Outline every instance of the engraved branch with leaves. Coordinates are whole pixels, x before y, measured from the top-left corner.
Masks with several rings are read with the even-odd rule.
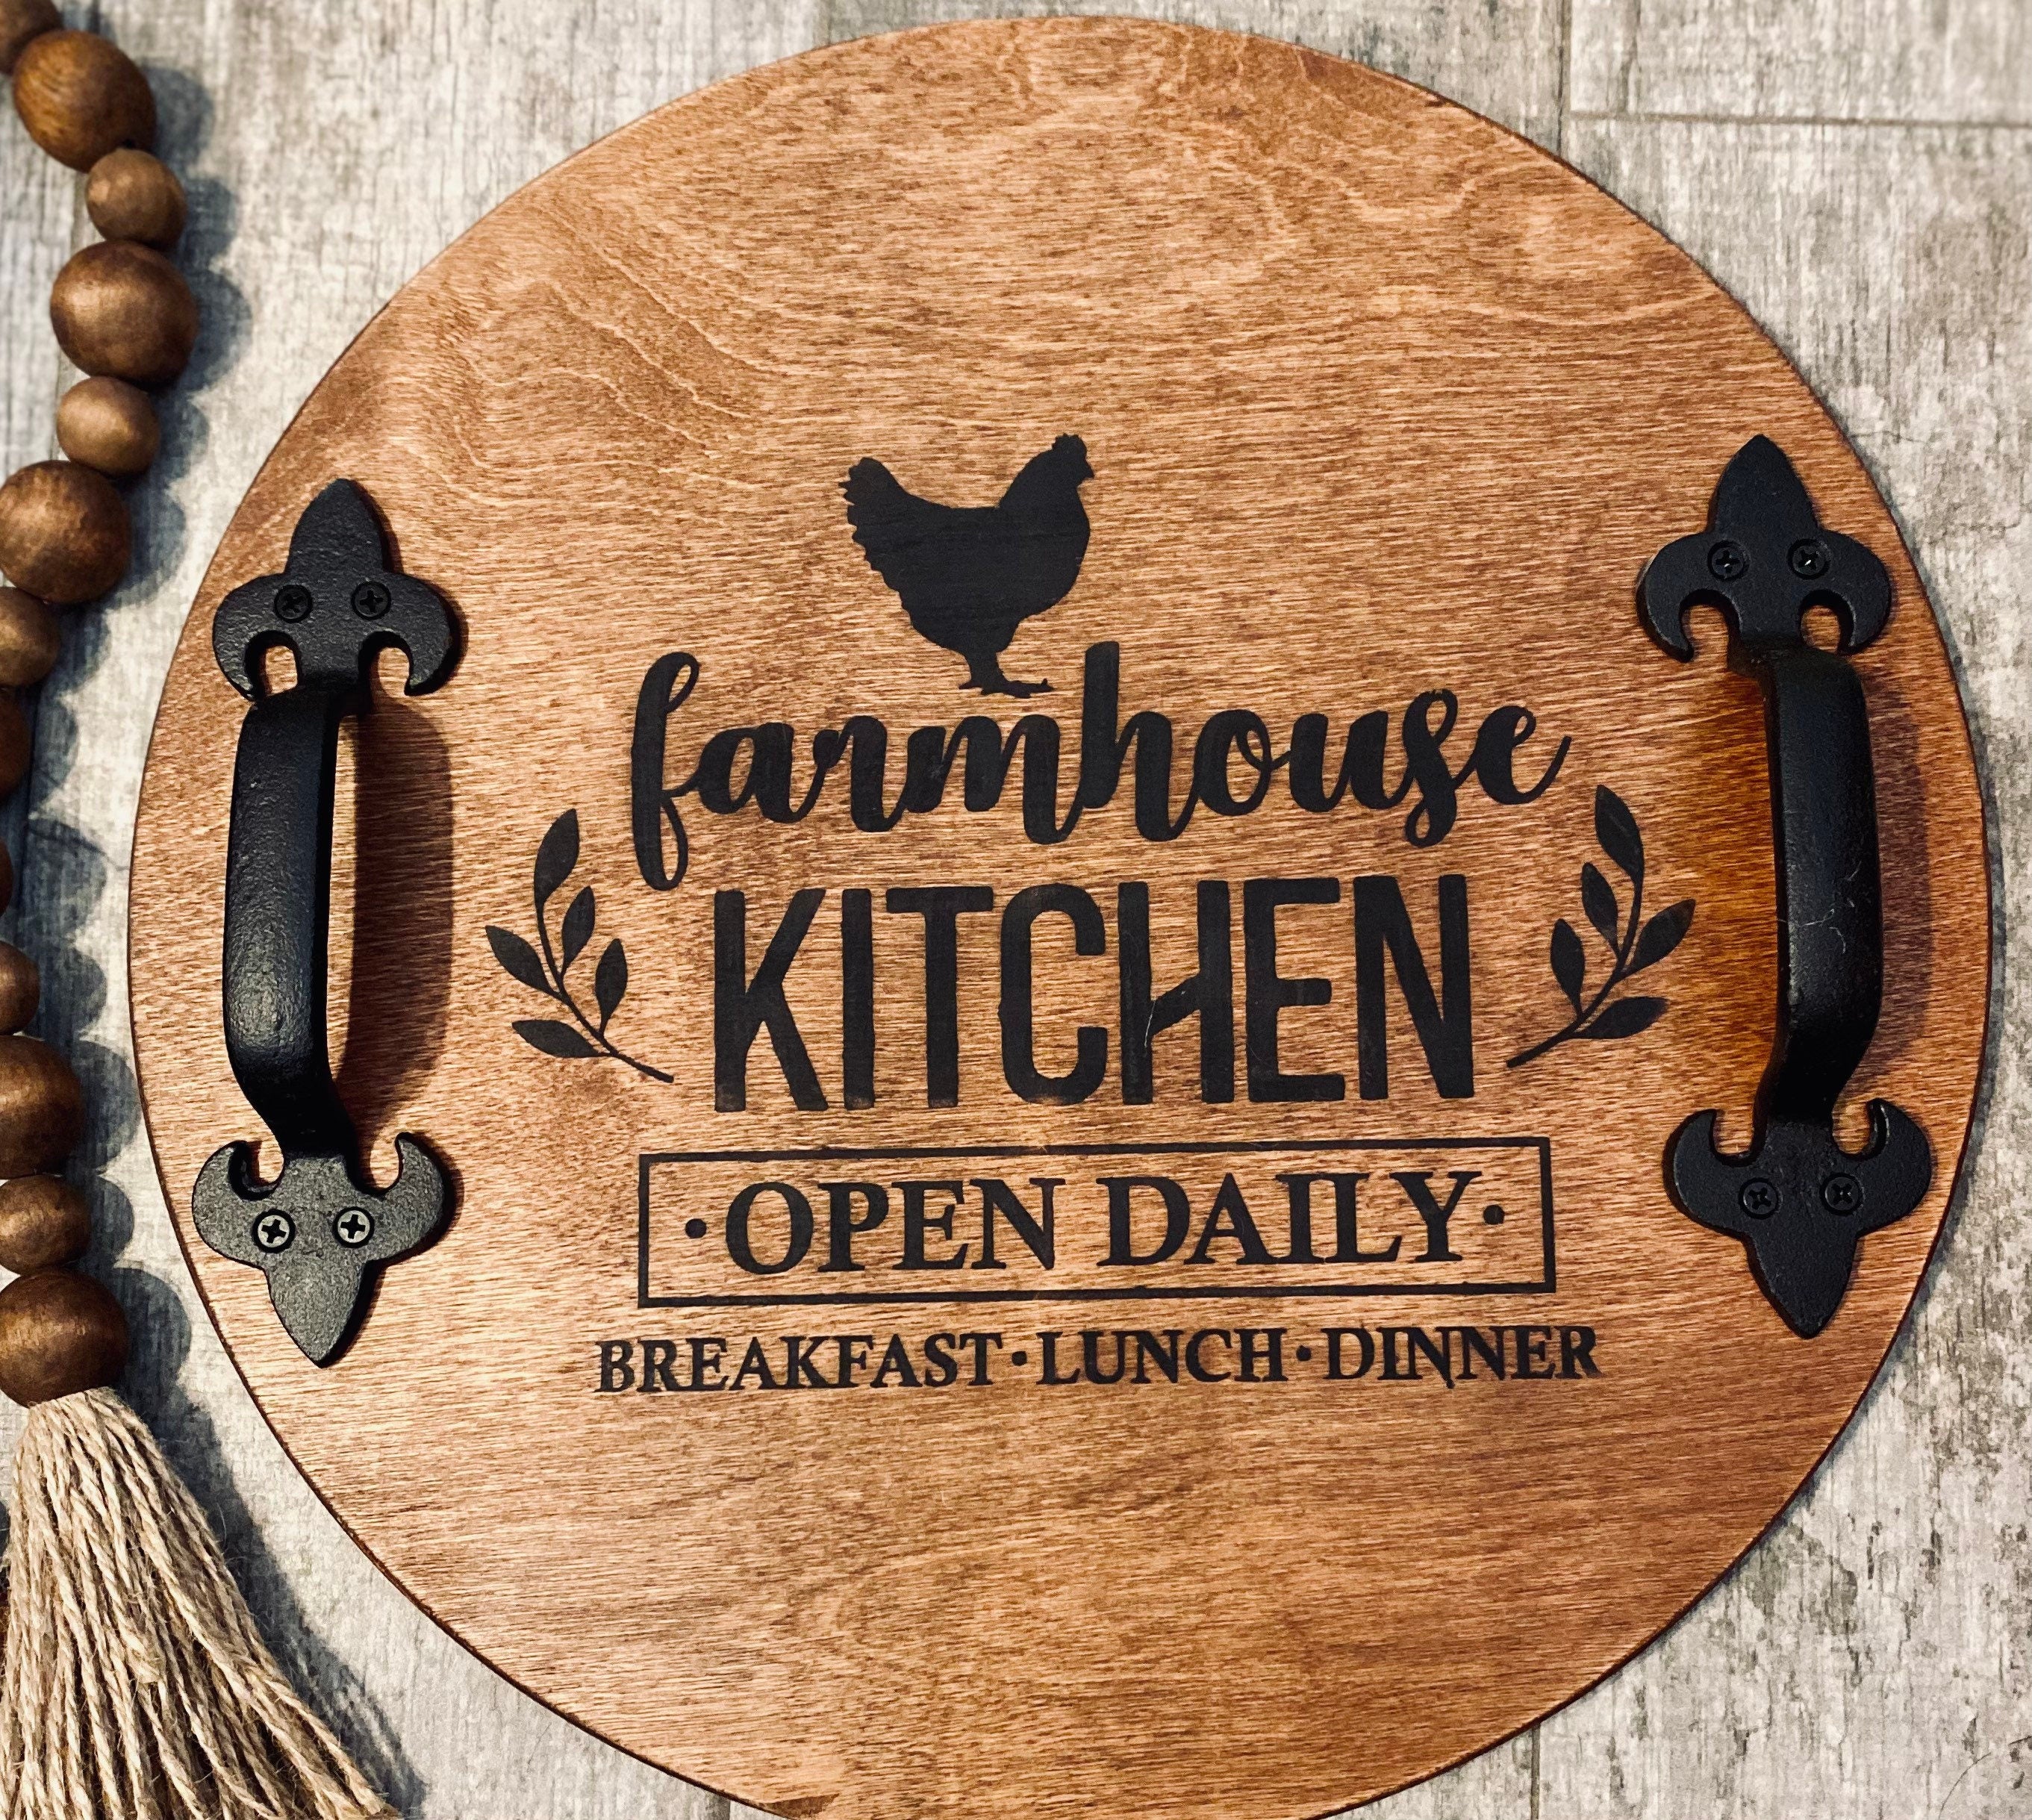
[[[669,1083],[672,1076],[624,1052],[607,1036],[608,1026],[626,992],[629,972],[624,947],[618,937],[607,942],[595,966],[592,984],[595,1016],[588,1018],[570,984],[570,970],[590,944],[596,927],[596,900],[592,886],[581,887],[564,909],[555,947],[549,927],[548,906],[574,870],[580,854],[580,832],[576,809],[570,809],[555,820],[540,843],[533,868],[533,904],[540,952],[521,935],[495,925],[485,929],[495,960],[517,981],[562,1007],[573,1021],[551,1018],[514,1020],[512,1027],[524,1041],[545,1055],[560,1059],[614,1059],[658,1082]]]
[[[1598,786],[1594,800],[1594,834],[1604,853],[1630,881],[1630,901],[1626,920],[1615,888],[1592,861],[1582,865],[1580,884],[1582,908],[1589,921],[1610,951],[1608,974],[1586,1000],[1587,960],[1582,939],[1564,917],[1556,920],[1550,940],[1550,969],[1574,1013],[1571,1021],[1552,1036],[1509,1059],[1508,1067],[1522,1067],[1571,1037],[1606,1041],[1634,1036],[1655,1023],[1668,1007],[1663,996],[1638,996],[1612,1000],[1611,996],[1625,981],[1664,959],[1679,946],[1694,921],[1694,900],[1681,899],[1643,921],[1642,914],[1645,861],[1641,831],[1629,806],[1612,790]]]

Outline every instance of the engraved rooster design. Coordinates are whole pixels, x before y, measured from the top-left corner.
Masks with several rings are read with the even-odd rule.
[[[869,456],[854,463],[841,486],[853,534],[876,574],[898,597],[912,626],[926,640],[965,659],[969,671],[960,687],[1021,698],[1050,690],[1049,682],[1010,679],[1001,670],[1000,658],[1023,622],[1046,612],[1068,595],[1078,577],[1089,539],[1089,523],[1078,490],[1094,474],[1081,438],[1064,434],[1025,464],[993,506],[946,506],[910,493],[880,461]]]

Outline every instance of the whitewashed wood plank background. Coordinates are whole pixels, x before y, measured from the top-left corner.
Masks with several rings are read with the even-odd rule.
[[[1847,424],[1902,518],[1956,649],[1985,768],[2001,861],[1995,1064],[1969,1183],[1935,1273],[1883,1379],[1808,1491],[1738,1571],[1652,1650],[1537,1730],[1369,1811],[1395,1820],[2032,1818],[2032,1256],[2026,910],[2032,787],[2032,6],[2012,0],[1146,0],[1105,8],[1266,33],[1358,58],[1436,88],[1559,151],[1692,250],[1770,328]],[[133,578],[106,607],[77,617],[61,667],[40,693],[35,775],[0,818],[24,881],[6,931],[41,959],[48,986],[40,1029],[77,1056],[94,1100],[93,1133],[76,1167],[92,1184],[101,1234],[92,1260],[133,1313],[140,1346],[127,1388],[211,1508],[267,1629],[410,1820],[718,1820],[741,1812],[599,1744],[501,1681],[429,1624],[359,1555],[289,1465],[241,1390],[187,1284],[138,1123],[125,1013],[125,895],[136,790],[166,660],[207,559],[260,460],[330,361],[407,275],[511,189],[596,136],[702,83],[824,42],[1003,8],[917,0],[112,0],[65,16],[111,33],[149,69],[194,211],[181,254],[206,312],[192,372],[166,403],[165,458],[135,495],[140,552]],[[49,408],[66,380],[43,308],[50,278],[88,231],[77,181],[35,151],[11,120],[0,128],[0,472],[53,453]]]

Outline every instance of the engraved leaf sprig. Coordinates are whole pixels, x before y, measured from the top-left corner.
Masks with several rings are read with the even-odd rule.
[[[539,846],[533,868],[532,894],[538,946],[506,927],[488,925],[485,932],[495,959],[514,979],[560,1006],[570,1017],[517,1019],[511,1026],[521,1039],[545,1055],[561,1059],[614,1059],[649,1078],[667,1084],[673,1077],[626,1053],[607,1037],[608,1026],[627,990],[629,972],[624,944],[618,936],[607,942],[593,969],[592,1016],[588,1016],[570,984],[571,970],[591,945],[596,928],[597,904],[594,888],[585,885],[571,896],[562,914],[555,944],[551,932],[550,906],[565,887],[580,858],[580,832],[576,809],[568,809],[552,823]]]
[[[1666,958],[1679,946],[1692,924],[1696,904],[1690,899],[1677,901],[1645,921],[1642,916],[1645,859],[1641,829],[1627,802],[1606,787],[1597,787],[1594,803],[1595,836],[1604,855],[1628,881],[1630,903],[1626,917],[1616,888],[1593,861],[1582,865],[1579,891],[1585,917],[1609,952],[1609,966],[1600,985],[1589,995],[1587,951],[1579,932],[1564,917],[1556,920],[1549,941],[1549,962],[1553,977],[1573,1010],[1568,1024],[1547,1039],[1509,1059],[1508,1067],[1520,1067],[1571,1038],[1610,1041],[1636,1035],[1653,1025],[1668,1008],[1668,1000],[1655,996],[1611,996],[1626,981]]]

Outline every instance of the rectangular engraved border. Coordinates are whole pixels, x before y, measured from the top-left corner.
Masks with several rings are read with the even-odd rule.
[[[1213,1299],[1279,1300],[1294,1298],[1519,1295],[1551,1293],[1556,1287],[1551,1143],[1546,1137],[1429,1138],[1407,1138],[1119,1143],[732,1149],[642,1153],[638,1158],[637,1307],[689,1308],[910,1303],[1161,1302]],[[1267,1286],[1248,1284],[1111,1287],[762,1292],[737,1295],[652,1295],[650,1292],[650,1175],[659,1166],[689,1163],[854,1162],[942,1159],[996,1160],[1203,1154],[1257,1154],[1492,1149],[1537,1150],[1539,1159],[1542,1270],[1536,1280],[1417,1284],[1370,1283]]]

